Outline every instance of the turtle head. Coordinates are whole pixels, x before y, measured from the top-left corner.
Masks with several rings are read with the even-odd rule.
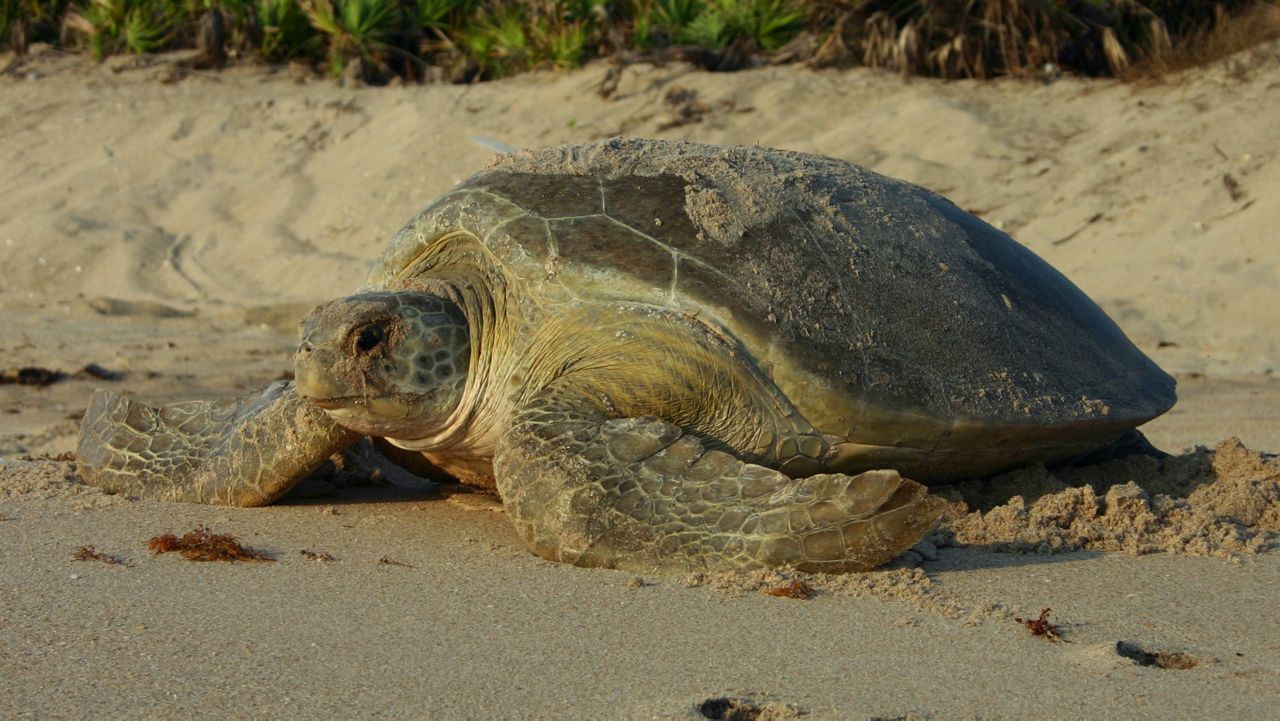
[[[360,433],[397,438],[421,438],[436,432],[448,419],[462,399],[469,364],[470,344],[467,322],[459,307],[447,299],[421,292],[373,292],[331,301],[317,307],[303,320],[300,330],[301,341],[295,357],[295,382],[298,393],[327,411],[338,423]]]

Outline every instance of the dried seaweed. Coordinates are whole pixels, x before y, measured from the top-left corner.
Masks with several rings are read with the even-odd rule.
[[[268,553],[244,547],[235,536],[228,534],[214,534],[203,526],[199,526],[180,537],[172,533],[165,533],[149,539],[148,547],[157,554],[172,552],[178,552],[186,559],[194,561],[275,561]]]
[[[805,600],[811,598],[814,593],[814,588],[809,584],[801,580],[794,580],[789,583],[783,585],[770,587],[763,589],[764,593],[773,596]]]

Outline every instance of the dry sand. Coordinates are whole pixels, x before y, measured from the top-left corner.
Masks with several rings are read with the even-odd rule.
[[[876,72],[774,68],[717,76],[680,66],[628,68],[610,100],[596,94],[605,66],[481,85],[345,89],[250,67],[177,79],[172,60],[119,58],[100,65],[42,50],[23,64],[0,58],[0,159],[0,369],[34,365],[71,373],[92,362],[124,376],[115,382],[75,376],[45,388],[0,384],[0,709],[6,718],[698,718],[701,702],[724,697],[765,709],[760,718],[1271,718],[1280,699],[1280,639],[1269,623],[1280,595],[1280,464],[1265,452],[1280,450],[1280,335],[1275,332],[1280,266],[1280,44],[1147,87],[1066,79],[1050,84],[905,81]],[[351,291],[389,235],[434,196],[482,166],[499,146],[539,146],[622,134],[761,144],[833,155],[933,188],[1012,233],[1090,293],[1155,360],[1179,377],[1180,405],[1144,429],[1156,445],[1182,454],[1160,466],[1142,459],[1079,470],[1024,469],[986,485],[943,489],[957,504],[946,525],[891,570],[839,578],[772,573],[656,578],[551,565],[526,553],[501,514],[481,497],[440,497],[431,487],[357,488],[248,511],[110,497],[78,483],[72,462],[18,458],[70,450],[90,388],[106,383],[152,402],[234,395],[260,387],[289,369],[293,324],[312,303]],[[148,537],[203,525],[275,555],[276,562],[198,563],[146,550]],[[1048,607],[1062,641],[1032,635],[1020,622]],[[815,589],[807,601],[765,594],[799,581]],[[72,559],[87,544],[126,563]]]

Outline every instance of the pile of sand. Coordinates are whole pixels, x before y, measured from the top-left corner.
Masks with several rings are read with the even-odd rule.
[[[802,599],[831,594],[849,597],[904,601],[920,609],[972,624],[988,618],[1013,618],[1005,604],[954,594],[933,581],[924,562],[938,560],[938,548],[972,548],[995,553],[1051,553],[1084,550],[1109,551],[1131,554],[1168,553],[1236,559],[1280,547],[1280,458],[1252,451],[1233,438],[1220,442],[1215,449],[1201,448],[1162,460],[1143,455],[1089,466],[1048,469],[1043,466],[1024,468],[993,478],[933,489],[953,504],[939,529],[886,569],[867,573],[841,574],[806,573],[785,569],[689,574],[680,583],[737,595],[756,592]],[[914,617],[903,617],[902,624],[916,623]]]
[[[75,509],[103,508],[128,502],[125,497],[106,494],[100,489],[84,484],[76,473],[75,464],[66,460],[46,459],[0,460],[0,501],[57,500],[68,502]]]
[[[955,503],[934,540],[940,545],[979,545],[993,551],[1046,553],[1087,549],[1141,554],[1162,552],[1227,558],[1264,551],[1280,545],[1280,459],[1248,450],[1235,438],[1220,442],[1214,450],[1201,447],[1191,452],[1161,460],[1142,456],[1086,467],[1049,470],[1042,466],[1021,469],[984,482],[975,481],[940,490]]]

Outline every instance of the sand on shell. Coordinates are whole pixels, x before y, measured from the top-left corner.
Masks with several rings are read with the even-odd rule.
[[[171,60],[114,58],[101,65],[41,49],[0,76],[0,366],[74,371],[92,362],[124,375],[116,382],[73,377],[45,388],[0,384],[0,705],[13,718],[318,718],[698,718],[735,704],[803,718],[1270,718],[1280,700],[1280,648],[1267,630],[1280,582],[1276,450],[1280,448],[1280,340],[1271,317],[1280,300],[1274,197],[1280,196],[1280,131],[1259,119],[1280,116],[1280,46],[1142,88],[1103,81],[944,83],[865,72],[771,68],[718,76],[680,66],[627,68],[611,100],[596,95],[606,67],[479,85],[351,89],[246,67],[164,83]],[[528,553],[494,504],[414,483],[352,487],[255,510],[170,504],[105,494],[79,483],[73,461],[40,459],[73,449],[79,416],[95,384],[127,391],[150,403],[244,395],[288,372],[296,322],[313,303],[354,290],[389,236],[430,200],[491,161],[494,146],[544,146],[616,135],[753,143],[832,155],[939,191],[1022,240],[1093,296],[1142,349],[1179,378],[1180,405],[1143,429],[1172,459],[1135,458],[1084,468],[1022,469],[987,483],[938,489],[956,505],[940,529],[889,569],[834,577],[779,571],[660,578],[547,564]],[[148,538],[203,526],[275,556],[275,563],[197,563],[147,550]],[[1047,608],[1063,640],[1034,636],[1020,622]],[[1193,659],[1191,667],[1140,666],[1132,649]],[[807,600],[765,593],[798,581],[814,588]],[[84,545],[126,563],[74,559]],[[690,113],[679,98],[695,98],[705,109]]]

